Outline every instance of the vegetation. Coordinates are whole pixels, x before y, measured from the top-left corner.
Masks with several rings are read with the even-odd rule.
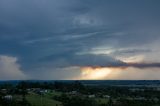
[[[84,85],[78,81],[74,81],[76,82],[65,83],[67,82],[42,82],[44,83],[36,82],[21,82],[15,85],[16,84],[4,84],[0,85],[0,106],[160,106],[160,90],[158,86],[149,87],[143,86],[138,87],[138,86],[132,87],[134,86],[102,86],[104,85],[94,86]]]
[[[61,106],[61,102],[59,102],[48,97],[43,95],[40,95],[32,93],[28,95],[27,94],[26,98],[29,103],[33,106]]]

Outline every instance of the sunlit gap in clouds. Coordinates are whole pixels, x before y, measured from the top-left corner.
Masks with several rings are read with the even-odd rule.
[[[154,70],[159,69],[160,67],[160,63],[138,63],[134,62],[136,63],[126,63],[116,66],[88,66],[80,67],[81,71],[81,74],[79,79],[84,80],[97,80],[112,79],[116,79],[123,76],[124,74],[126,78],[129,74],[134,73],[136,75],[140,74],[141,73],[145,71],[141,71],[145,69],[146,71],[148,69],[152,70],[152,74],[153,73],[156,71],[153,71]],[[145,76],[146,76],[145,72],[144,75]],[[122,79],[121,77],[120,79]],[[140,71],[142,72],[139,72]]]
[[[103,67],[99,66],[97,67],[87,66],[85,67],[81,67],[81,78],[79,79],[86,80],[97,80],[110,79],[112,75],[113,71],[120,70],[124,69],[123,68],[119,68],[109,67]]]

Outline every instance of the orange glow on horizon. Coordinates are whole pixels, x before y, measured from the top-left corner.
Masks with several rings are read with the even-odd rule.
[[[104,67],[92,67],[88,66],[86,67],[82,67],[81,69],[82,73],[80,74],[82,75],[81,78],[82,79],[90,79],[93,80],[91,79],[95,80],[93,79],[98,80],[104,79],[108,76],[110,76],[108,75],[112,72],[112,68]]]

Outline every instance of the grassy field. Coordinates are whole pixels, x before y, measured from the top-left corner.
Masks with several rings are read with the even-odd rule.
[[[26,100],[33,106],[62,106],[62,103],[53,99],[54,96],[59,96],[63,93],[62,92],[52,91],[53,92],[48,92],[42,95],[37,94],[33,92],[28,93],[26,96]],[[92,98],[98,102],[98,104],[108,104],[108,99],[106,98]],[[14,98],[18,101],[22,101],[22,96],[20,95],[15,95]]]
[[[44,96],[48,98],[52,98],[54,96],[59,96],[63,93],[55,91],[54,91],[46,93],[45,94]]]
[[[31,93],[26,96],[27,101],[29,101],[29,103],[30,103],[34,106],[61,106],[61,102],[53,100],[52,98],[51,100],[51,96],[47,95],[40,96],[40,95],[32,93]]]
[[[105,98],[95,98],[96,101],[100,104],[108,104],[108,102],[109,100]]]

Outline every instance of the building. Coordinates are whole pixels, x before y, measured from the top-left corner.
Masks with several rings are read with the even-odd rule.
[[[110,98],[110,96],[108,95],[103,95],[103,98]]]
[[[95,95],[88,95],[89,98],[95,98]]]
[[[12,100],[13,96],[12,98],[12,95],[7,95],[3,97],[3,99],[10,100]]]

